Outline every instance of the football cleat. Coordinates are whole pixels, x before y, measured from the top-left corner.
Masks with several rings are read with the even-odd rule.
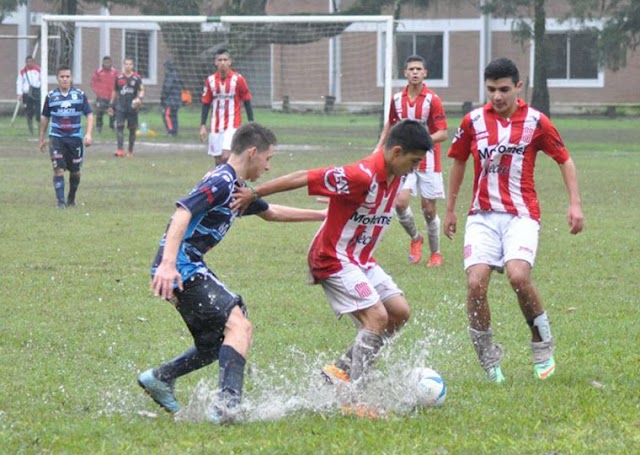
[[[424,240],[423,236],[419,233],[419,238],[411,241],[409,253],[409,260],[410,264],[416,264],[420,262],[422,257],[422,247]]]
[[[432,253],[426,265],[426,267],[438,267],[442,266],[443,262],[442,255],[438,252],[434,253]]]
[[[162,381],[154,376],[152,368],[140,374],[138,378],[138,383],[151,398],[166,411],[173,414],[177,413],[180,409],[180,406],[176,400],[174,395],[173,384]]]
[[[505,378],[502,372],[499,364],[496,364],[496,365],[485,370],[486,372],[486,376],[488,380],[497,384],[501,384],[505,382]]]
[[[322,376],[325,378],[326,382],[332,385],[335,385],[339,383],[350,383],[350,377],[348,373],[342,369],[333,364],[329,364],[324,367],[321,372]]]
[[[554,375],[556,370],[556,365],[553,355],[547,360],[540,363],[534,363],[534,376],[541,380],[545,380]]]
[[[124,151],[125,150],[120,149],[114,153],[114,156],[121,157],[127,156],[126,155]]]
[[[342,406],[341,410],[343,415],[348,416],[360,418],[364,418],[372,420],[375,420],[383,416],[374,408],[368,405],[364,404],[358,404],[356,405],[348,405]]]

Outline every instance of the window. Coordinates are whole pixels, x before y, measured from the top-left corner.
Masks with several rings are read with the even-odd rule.
[[[124,50],[125,58],[133,58],[135,71],[144,79],[150,79],[150,55],[151,51],[150,47],[151,37],[150,38],[151,32],[147,31],[129,30],[125,30],[125,41]]]
[[[395,38],[396,46],[396,58],[397,62],[396,71],[396,79],[404,79],[404,63],[407,57],[414,54],[420,55],[425,59],[428,72],[427,81],[442,81],[445,79],[444,68],[444,33],[421,34],[411,33],[398,33]]]
[[[549,86],[566,86],[599,86],[602,82],[602,73],[598,65],[597,46],[597,35],[587,31],[575,32],[549,33],[546,37],[545,43],[548,53],[547,66]]]
[[[158,74],[157,66],[158,56],[158,33],[159,27],[157,23],[135,23],[135,28],[124,29],[122,35],[123,44],[122,51],[122,61],[126,57],[130,57],[134,59],[134,70],[143,78],[143,84],[147,84],[152,85],[157,84]]]

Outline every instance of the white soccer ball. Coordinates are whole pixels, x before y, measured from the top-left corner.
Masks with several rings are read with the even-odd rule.
[[[409,383],[412,386],[415,397],[416,406],[425,407],[435,407],[443,405],[447,394],[447,388],[444,380],[441,375],[431,368],[421,367],[412,369],[409,375]]]

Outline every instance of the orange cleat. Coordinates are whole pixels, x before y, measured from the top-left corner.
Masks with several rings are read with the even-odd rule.
[[[438,267],[442,266],[443,262],[443,259],[440,253],[433,253],[430,257],[426,265],[428,267]]]
[[[350,383],[350,377],[348,373],[342,369],[333,364],[329,364],[324,367],[321,372],[327,383],[334,385],[340,383]]]
[[[114,154],[114,156],[120,157],[124,157],[125,155],[125,154],[124,150],[118,149],[120,150],[117,150]]]
[[[354,417],[359,418],[364,418],[372,420],[375,420],[382,417],[380,413],[374,408],[368,405],[364,404],[358,404],[356,405],[348,405],[342,406],[342,414],[346,416]]]
[[[420,262],[422,257],[422,247],[424,240],[423,236],[419,234],[419,238],[416,240],[412,240],[410,245],[409,256],[409,260],[410,264],[416,264]]]

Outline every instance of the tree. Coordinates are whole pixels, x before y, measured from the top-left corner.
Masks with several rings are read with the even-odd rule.
[[[627,64],[627,57],[629,50],[635,51],[640,43],[640,0],[629,0],[625,1],[619,0],[569,0],[572,6],[571,17],[578,18],[586,27],[587,21],[600,18],[604,19],[603,29],[599,30],[591,29],[599,35],[598,43],[599,59],[602,64],[615,72]]]
[[[533,39],[535,48],[534,59],[534,84],[531,101],[531,106],[550,116],[550,103],[547,82],[547,70],[545,56],[545,36],[546,30],[545,23],[546,19],[545,0],[487,0],[483,8],[483,12],[504,17],[511,20],[514,39],[524,45]],[[533,16],[533,27],[530,20]]]
[[[598,57],[601,64],[612,70],[616,71],[625,66],[628,50],[634,51],[640,44],[640,0],[568,0],[570,9],[562,20],[578,19],[584,28],[598,35]],[[534,62],[534,86],[531,102],[532,106],[548,114],[549,110],[549,97],[547,84],[545,30],[545,0],[487,0],[484,8],[485,12],[512,19],[515,40],[525,43],[533,39],[535,47]],[[604,24],[601,30],[588,24],[595,19],[602,19]],[[534,17],[533,28],[530,24],[530,17]]]

